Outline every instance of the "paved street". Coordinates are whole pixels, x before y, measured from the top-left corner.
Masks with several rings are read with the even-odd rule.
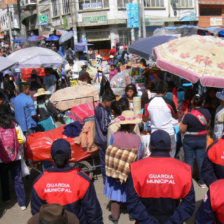
[[[15,199],[15,194],[13,190],[12,191],[12,196],[13,198],[11,203],[6,205],[1,202],[0,203],[0,208],[1,216],[0,223],[3,224],[25,224],[30,217],[31,217],[30,208],[30,202],[26,211],[21,211]],[[108,219],[109,213],[110,215],[109,206],[109,200],[104,196],[103,191],[103,186],[102,179],[101,175],[97,175],[96,178],[97,178],[94,183],[96,188],[97,194],[100,201],[101,206],[103,210],[104,223],[106,224],[110,224],[111,223]],[[207,190],[208,189],[203,189],[199,188],[197,184],[194,181],[194,184],[196,192],[196,196],[197,208],[200,203],[200,201]],[[33,180],[37,175],[37,173],[36,172],[32,172],[32,178],[29,180],[25,179],[24,181],[26,186],[27,196],[28,197],[29,197],[31,190],[31,184]],[[123,208],[119,223],[135,223],[130,221],[129,222],[129,217],[127,213],[125,211]],[[186,224],[193,224],[193,218],[186,222]]]

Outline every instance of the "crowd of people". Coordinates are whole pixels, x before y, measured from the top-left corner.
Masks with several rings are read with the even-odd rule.
[[[114,47],[107,62],[110,67],[108,79],[102,67],[103,62],[99,60],[96,67],[97,71],[92,78],[88,72],[88,63],[79,67],[72,58],[68,58],[68,64],[59,69],[45,68],[45,77],[40,77],[34,69],[26,81],[22,80],[21,74],[13,74],[8,71],[3,74],[1,79],[0,104],[0,168],[2,199],[5,203],[10,200],[9,183],[9,172],[11,172],[18,203],[21,209],[25,211],[27,204],[21,166],[26,159],[24,144],[28,135],[32,133],[49,131],[56,128],[59,114],[48,98],[60,88],[64,88],[71,85],[72,81],[81,81],[89,84],[100,83],[101,87],[100,93],[101,99],[95,110],[95,131],[94,142],[98,148],[105,196],[111,201],[111,215],[107,218],[113,223],[118,224],[122,205],[126,205],[130,218],[140,224],[175,223],[182,223],[191,217],[195,210],[195,195],[193,178],[201,188],[209,188],[196,214],[195,222],[199,224],[224,223],[224,191],[223,133],[224,127],[224,91],[213,88],[201,88],[200,84],[192,84],[171,74],[167,74],[156,68],[149,68],[145,60],[134,61],[138,66],[133,66],[127,61],[127,55],[117,53]],[[59,138],[51,145],[51,156],[54,164],[45,162],[45,171],[33,182],[31,200],[31,212],[33,216],[27,223],[67,223],[96,224],[104,223],[101,206],[97,197],[92,179],[78,168],[68,166],[72,155],[70,143],[64,139]],[[115,77],[120,74],[121,68],[126,63],[124,81],[126,85],[122,94],[114,94],[109,82]],[[144,89],[139,90],[138,79],[144,79]],[[147,145],[144,140],[144,136],[151,136]]]

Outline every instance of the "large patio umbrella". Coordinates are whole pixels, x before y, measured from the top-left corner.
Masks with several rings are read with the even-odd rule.
[[[13,60],[9,59],[5,57],[0,56],[0,70],[1,72],[10,68],[15,65],[16,65],[17,62]]]
[[[60,55],[52,50],[46,48],[38,47],[30,47],[28,48],[22,49],[14,52],[7,57],[8,59],[17,60],[19,69],[20,68],[30,68],[49,67],[57,67],[63,64],[65,61]]]
[[[134,54],[135,54],[146,59],[147,61],[153,53],[153,48],[157,46],[167,42],[171,40],[176,39],[176,37],[174,36],[153,36],[151,37],[143,38],[136,41],[128,47],[128,52]]]
[[[73,37],[73,31],[67,31],[65,32],[61,35],[61,36],[59,40],[59,44],[61,44],[65,42]]]
[[[156,58],[157,66],[164,70],[184,78],[191,82],[195,83],[200,80],[200,81],[203,86],[212,87],[224,88],[224,41],[220,38],[212,36],[202,36],[194,35],[192,36],[179,38],[166,43],[161,45],[154,48],[154,54]]]

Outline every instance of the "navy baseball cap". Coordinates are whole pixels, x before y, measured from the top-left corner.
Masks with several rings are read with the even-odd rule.
[[[58,140],[54,141],[51,147],[51,154],[52,158],[57,158],[61,157],[62,158],[66,158],[70,159],[71,157],[71,146],[69,142],[64,139],[56,139]]]
[[[162,130],[158,130],[156,131],[151,134],[150,146],[155,149],[162,150],[166,150],[167,148],[167,150],[171,148],[171,139],[169,134],[165,131]]]

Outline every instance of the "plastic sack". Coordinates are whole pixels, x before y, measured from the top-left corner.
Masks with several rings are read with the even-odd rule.
[[[22,176],[24,177],[30,175],[30,171],[26,164],[24,159],[21,159],[21,166]]]
[[[112,88],[125,88],[126,86],[126,81],[125,77],[129,74],[125,71],[123,72],[121,72],[117,74],[111,79],[110,84]]]
[[[45,132],[36,132],[38,133],[31,134],[27,137],[26,146],[26,157],[31,160],[34,161],[46,161],[44,160],[52,161],[51,154],[51,147],[54,141],[61,138],[66,140],[70,143],[72,152],[72,156],[70,161],[79,161],[84,159],[90,156],[91,155],[80,146],[74,143],[74,139],[63,135],[64,127],[66,126],[61,126],[61,127]]]

